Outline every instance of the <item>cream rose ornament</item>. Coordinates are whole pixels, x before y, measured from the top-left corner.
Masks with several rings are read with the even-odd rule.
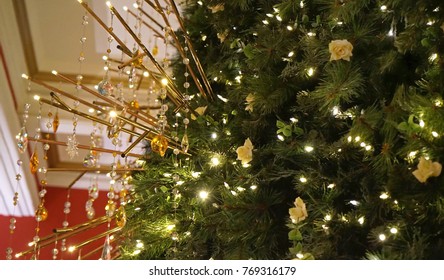
[[[297,223],[305,219],[308,215],[305,204],[301,198],[299,197],[297,197],[294,202],[295,207],[289,209],[289,214],[291,219],[293,223]]]
[[[199,107],[194,110],[197,113],[201,116],[204,114],[207,108],[207,106],[202,106],[204,107]],[[191,114],[191,119],[193,120],[197,120],[197,116],[196,116],[193,114]]]
[[[246,97],[245,101],[246,99],[247,106],[245,108],[246,111],[253,112],[254,95],[254,94],[251,93]]]
[[[330,61],[343,59],[344,60],[350,61],[350,57],[352,56],[353,45],[347,40],[334,40],[329,43],[329,52],[331,53],[330,60]]]
[[[421,157],[418,165],[417,166],[418,169],[412,172],[412,173],[420,183],[425,183],[429,177],[438,177],[440,174],[442,169],[442,165],[438,162],[433,162],[430,160],[428,160],[423,157]]]
[[[236,151],[238,156],[237,159],[240,160],[241,160],[242,164],[246,164],[250,162],[252,159],[252,154],[253,146],[251,141],[248,137],[245,141],[243,146],[238,147]]]

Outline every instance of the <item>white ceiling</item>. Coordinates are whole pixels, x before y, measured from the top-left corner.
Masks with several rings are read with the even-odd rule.
[[[1,132],[0,139],[0,181],[7,184],[1,188],[0,214],[9,215],[11,211],[13,193],[17,185],[15,178],[17,158],[21,157],[24,163],[24,179],[20,187],[23,194],[18,215],[32,215],[38,200],[36,182],[41,179],[41,173],[37,179],[30,175],[28,168],[29,154],[20,155],[16,149],[15,136],[20,129],[24,105],[31,103],[30,118],[26,127],[32,137],[35,133],[35,129],[40,126],[42,132],[46,132],[45,124],[49,106],[45,104],[42,109],[43,117],[39,125],[36,118],[39,107],[38,102],[33,99],[34,94],[49,99],[49,90],[39,85],[33,84],[28,92],[28,81],[20,78],[23,73],[83,99],[93,101],[94,97],[83,91],[78,92],[73,85],[64,83],[49,73],[54,70],[67,75],[75,76],[80,73],[88,80],[94,83],[101,80],[105,74],[103,57],[108,47],[108,35],[90,14],[85,30],[86,40],[84,51],[85,60],[81,68],[78,59],[81,49],[80,39],[83,33],[82,23],[85,10],[76,0],[0,0],[2,8],[0,10],[0,42],[3,49],[6,68],[2,68],[0,74],[0,94],[1,98],[0,115]],[[154,36],[154,32],[146,26],[142,26],[142,40],[146,47],[151,50],[157,40],[159,52],[156,58],[160,61],[166,53],[170,56],[174,55],[174,50],[171,46],[165,50],[163,46],[163,41]],[[48,186],[67,187],[79,176],[80,172],[48,172]],[[66,137],[72,133],[72,114],[60,112],[60,127],[55,140],[66,142]],[[110,27],[111,16],[104,0],[90,0],[86,1],[94,12]],[[123,10],[124,5],[136,14],[138,11],[132,7],[135,1],[110,1],[123,17],[127,19],[130,27],[135,28],[136,18]],[[114,17],[113,28],[118,37],[125,42],[129,49],[133,49],[134,42],[117,19]],[[141,105],[156,106],[156,98],[146,87],[135,92]],[[58,150],[59,158],[54,162],[81,164],[88,150],[84,150],[74,160],[70,160],[65,151],[66,147],[60,146]],[[92,121],[80,118],[77,133],[80,139],[87,141],[92,130]],[[141,1],[143,9],[159,22],[163,24],[162,17],[143,1]],[[85,175],[73,185],[73,188],[88,188],[91,175]],[[120,61],[122,55],[113,41],[110,57]],[[112,164],[112,155],[104,153],[101,157],[102,168]],[[102,136],[103,148],[114,149],[109,139]],[[103,174],[100,185],[101,189],[109,189],[108,180]],[[125,135],[122,139],[121,151],[127,147],[129,138]],[[175,30],[177,23],[172,13],[169,18]],[[143,153],[140,143],[132,152]],[[129,90],[125,99],[132,100],[132,94]],[[39,154],[43,156],[42,145],[38,144]],[[74,104],[72,100],[65,99],[68,105]],[[162,34],[162,30],[151,23]],[[148,18],[144,17],[145,22],[151,22]],[[7,83],[10,76],[11,88]],[[80,144],[89,145],[89,143],[81,142]],[[88,86],[93,88],[95,83]]]

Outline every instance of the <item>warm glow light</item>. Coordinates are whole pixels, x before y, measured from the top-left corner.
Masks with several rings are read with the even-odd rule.
[[[164,85],[164,86],[168,85],[168,80],[165,78],[164,77],[161,81],[162,85]]]
[[[366,145],[366,143],[365,142],[361,142],[360,145],[361,147],[365,147]]]
[[[329,184],[327,187],[327,188],[332,189],[335,187],[335,184],[331,183],[333,184]]]
[[[291,51],[288,53],[288,57],[290,57],[294,56],[294,52],[292,51]]]
[[[436,105],[434,106],[441,107],[442,107],[443,103],[443,101],[439,99],[436,99],[434,104]],[[23,73],[22,77],[24,75]]]
[[[142,208],[138,207],[133,210],[137,211],[140,211],[141,209]]]
[[[393,228],[390,229],[390,231],[393,235],[394,234],[398,233],[398,229],[393,227]]]
[[[102,59],[105,61],[109,60],[108,59],[108,56],[104,55],[103,57],[102,55]]]
[[[56,70],[52,70],[51,72],[53,75],[57,75],[58,73]]]
[[[179,186],[185,183],[183,182],[185,181],[178,181],[177,180],[176,185],[180,185]]]
[[[438,58],[438,54],[437,53],[433,53],[429,58],[429,61],[432,62]]]
[[[228,99],[218,94],[217,97],[221,100],[226,103],[229,101]]]
[[[212,140],[213,139],[217,139],[217,133],[213,132],[211,135]]]
[[[175,227],[175,225],[173,224],[171,224],[167,226],[166,229],[169,230],[173,230]]]
[[[300,182],[305,183],[307,182],[307,179],[305,177],[301,177],[299,178]]]
[[[144,77],[148,77],[149,76],[149,72],[145,71],[144,70],[143,75]]]
[[[330,214],[328,214],[323,218],[327,221],[330,221],[332,218]]]
[[[290,117],[290,121],[293,123],[297,123],[298,121],[299,120],[293,117],[291,119]]]
[[[287,26],[287,30],[292,31],[293,29],[293,27],[289,25]]]
[[[249,187],[251,188],[249,189],[253,190],[257,189],[257,185],[253,185]]]
[[[268,25],[269,24],[268,20],[263,20],[262,23],[263,21],[264,25]]]
[[[69,252],[74,252],[76,248],[75,246],[70,246],[68,249]]]
[[[316,33],[312,32],[308,32],[307,35],[311,37],[317,36],[316,35]]]
[[[25,74],[22,74],[21,77],[25,79],[29,79],[29,76]]]
[[[273,16],[273,14],[267,13],[266,16],[272,18]]]
[[[361,137],[360,136],[356,136],[355,138],[355,142],[359,142],[361,139]]]
[[[379,197],[384,200],[390,197],[389,196],[388,194],[384,192],[385,193],[382,193]]]
[[[350,136],[348,136],[347,141],[350,142],[352,141],[352,137]]]
[[[440,135],[435,131],[432,131],[432,136],[436,138],[437,137]]]
[[[34,246],[35,243],[32,241],[33,242],[29,242],[28,245],[30,247]]]
[[[359,224],[361,224],[361,226],[364,222],[364,217],[360,217],[358,220]]]
[[[109,116],[112,118],[116,117],[117,116],[117,112],[116,112],[112,110],[112,111],[109,112]]]
[[[307,69],[307,75],[311,77],[312,75],[313,77],[314,72],[314,68],[311,68]]]
[[[276,19],[279,21],[282,21],[282,17],[281,19],[280,15],[276,15]]]
[[[128,7],[127,6],[123,6],[123,10],[126,11],[128,11]]]
[[[143,248],[144,246],[144,244],[143,243],[139,243],[139,241],[136,245],[136,248]]]
[[[198,178],[200,176],[201,172],[198,172],[192,171],[191,174],[193,178]]]
[[[380,233],[379,238],[381,241],[385,241],[386,239],[386,238],[385,234],[381,234]]]
[[[351,204],[355,206],[358,206],[360,204],[359,201],[353,200],[351,200],[350,203]]]
[[[284,141],[285,140],[284,136],[280,135],[277,135],[277,137],[280,141]]]
[[[200,191],[199,193],[199,197],[204,200],[208,198],[209,194],[207,191]]]
[[[212,157],[214,158],[211,158],[211,165],[214,166],[218,166],[220,164],[220,160],[216,157]]]
[[[134,251],[133,254],[133,255],[137,255],[141,253],[141,251],[142,250],[138,249]]]
[[[89,108],[88,111],[89,113],[93,113],[96,111],[92,108]]]
[[[109,0],[108,2],[107,0],[106,5],[111,8],[112,6],[111,2]]]
[[[305,146],[304,149],[306,152],[311,152],[315,149],[311,146]]]
[[[301,253],[299,253],[295,255],[300,259],[301,259],[305,256]]]
[[[203,2],[202,1],[198,1],[197,3],[202,6],[203,4]]]
[[[372,148],[372,146],[368,145],[365,147],[365,150],[370,151]]]
[[[421,119],[419,123],[420,127],[424,127],[425,126],[425,122],[422,120]]]
[[[34,97],[34,100],[39,101],[40,100],[40,96],[38,95],[34,95],[33,99]]]
[[[387,10],[387,6],[386,5],[382,5],[380,8],[382,12],[385,12]]]

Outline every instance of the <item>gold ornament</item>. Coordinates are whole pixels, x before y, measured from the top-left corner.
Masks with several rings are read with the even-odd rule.
[[[135,99],[131,101],[130,104],[131,108],[138,110],[140,107],[140,106],[137,100]]]
[[[58,112],[56,112],[56,113],[53,120],[53,128],[54,134],[57,132],[59,125],[60,124]]]
[[[36,150],[35,150],[30,160],[30,169],[32,174],[36,174],[37,170],[38,170],[39,164],[38,154]]]
[[[44,221],[46,220],[48,216],[48,212],[46,208],[44,206],[43,201],[38,207],[35,213],[36,220],[40,222]]]
[[[155,44],[152,50],[153,57],[154,55],[155,57],[158,53],[158,48],[157,44]]]
[[[158,153],[163,157],[168,147],[168,141],[164,135],[159,134],[152,139],[151,144],[151,148],[154,152]]]
[[[116,223],[118,227],[123,228],[125,226],[126,222],[126,213],[124,207],[121,205],[118,209],[115,217]]]

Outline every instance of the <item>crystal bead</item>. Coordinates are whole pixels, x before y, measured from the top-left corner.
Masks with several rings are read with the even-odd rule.
[[[65,221],[62,222],[62,226],[65,228],[69,226],[69,222],[65,220]]]
[[[190,87],[190,83],[189,82],[185,82],[183,85],[185,89],[188,89]]]
[[[67,201],[64,203],[64,207],[68,208],[71,207],[71,202]]]
[[[15,227],[16,228],[15,224],[10,224],[9,227],[10,231],[14,231]]]
[[[176,182],[180,180],[180,179],[179,175],[175,174],[172,176],[172,179]]]
[[[38,150],[35,150],[30,160],[30,167],[31,173],[36,174],[37,170],[38,170],[39,162],[37,151]]]
[[[48,190],[44,189],[39,192],[39,196],[42,198],[46,195],[47,191]]]
[[[95,167],[97,162],[96,153],[92,151],[91,151],[84,157],[83,164],[84,166],[90,168]]]
[[[161,110],[164,112],[168,111],[168,105],[164,104],[162,105],[161,106]]]
[[[13,251],[11,247],[9,247],[6,249],[6,253],[8,254],[12,254]]]
[[[94,208],[89,208],[91,209],[87,210],[87,218],[90,220],[94,218],[95,216],[95,212]]]
[[[105,240],[105,241],[102,252],[101,257],[102,260],[110,260],[111,258],[111,254],[112,248],[110,244],[110,239],[108,235]]]
[[[48,151],[50,149],[50,145],[48,144],[44,144],[43,148],[44,148],[45,151]]]
[[[24,163],[23,162],[22,160],[17,160],[17,165],[20,166]]]
[[[183,64],[188,65],[190,61],[189,58],[184,58],[183,60]]]
[[[28,144],[28,134],[25,127],[22,127],[20,131],[17,136],[16,135],[18,149],[20,153],[24,153],[26,151]]]
[[[37,235],[33,237],[33,241],[35,242],[39,242],[40,241],[40,237]]]
[[[64,211],[62,211],[66,214],[69,214],[70,212],[70,208],[64,208]]]
[[[16,223],[16,219],[15,218],[11,218],[10,221],[10,223],[15,224]]]
[[[114,192],[109,192],[108,191],[107,196],[109,199],[114,199],[115,195]]]
[[[154,152],[158,153],[163,157],[168,147],[168,141],[165,136],[164,136],[160,134],[158,135],[156,135],[151,141],[151,148]]]
[[[179,149],[175,148],[173,151],[174,154],[177,155],[180,153]]]
[[[22,177],[21,174],[17,174],[16,177],[17,182],[18,181],[21,180]]]
[[[189,124],[189,119],[188,118],[184,118],[183,121],[184,124],[187,125]]]
[[[185,77],[188,77],[189,75],[188,71],[187,73],[186,71],[184,74]]]
[[[189,147],[189,142],[187,134],[184,134],[184,135],[181,141],[181,145],[182,151],[186,153],[188,151]]]

